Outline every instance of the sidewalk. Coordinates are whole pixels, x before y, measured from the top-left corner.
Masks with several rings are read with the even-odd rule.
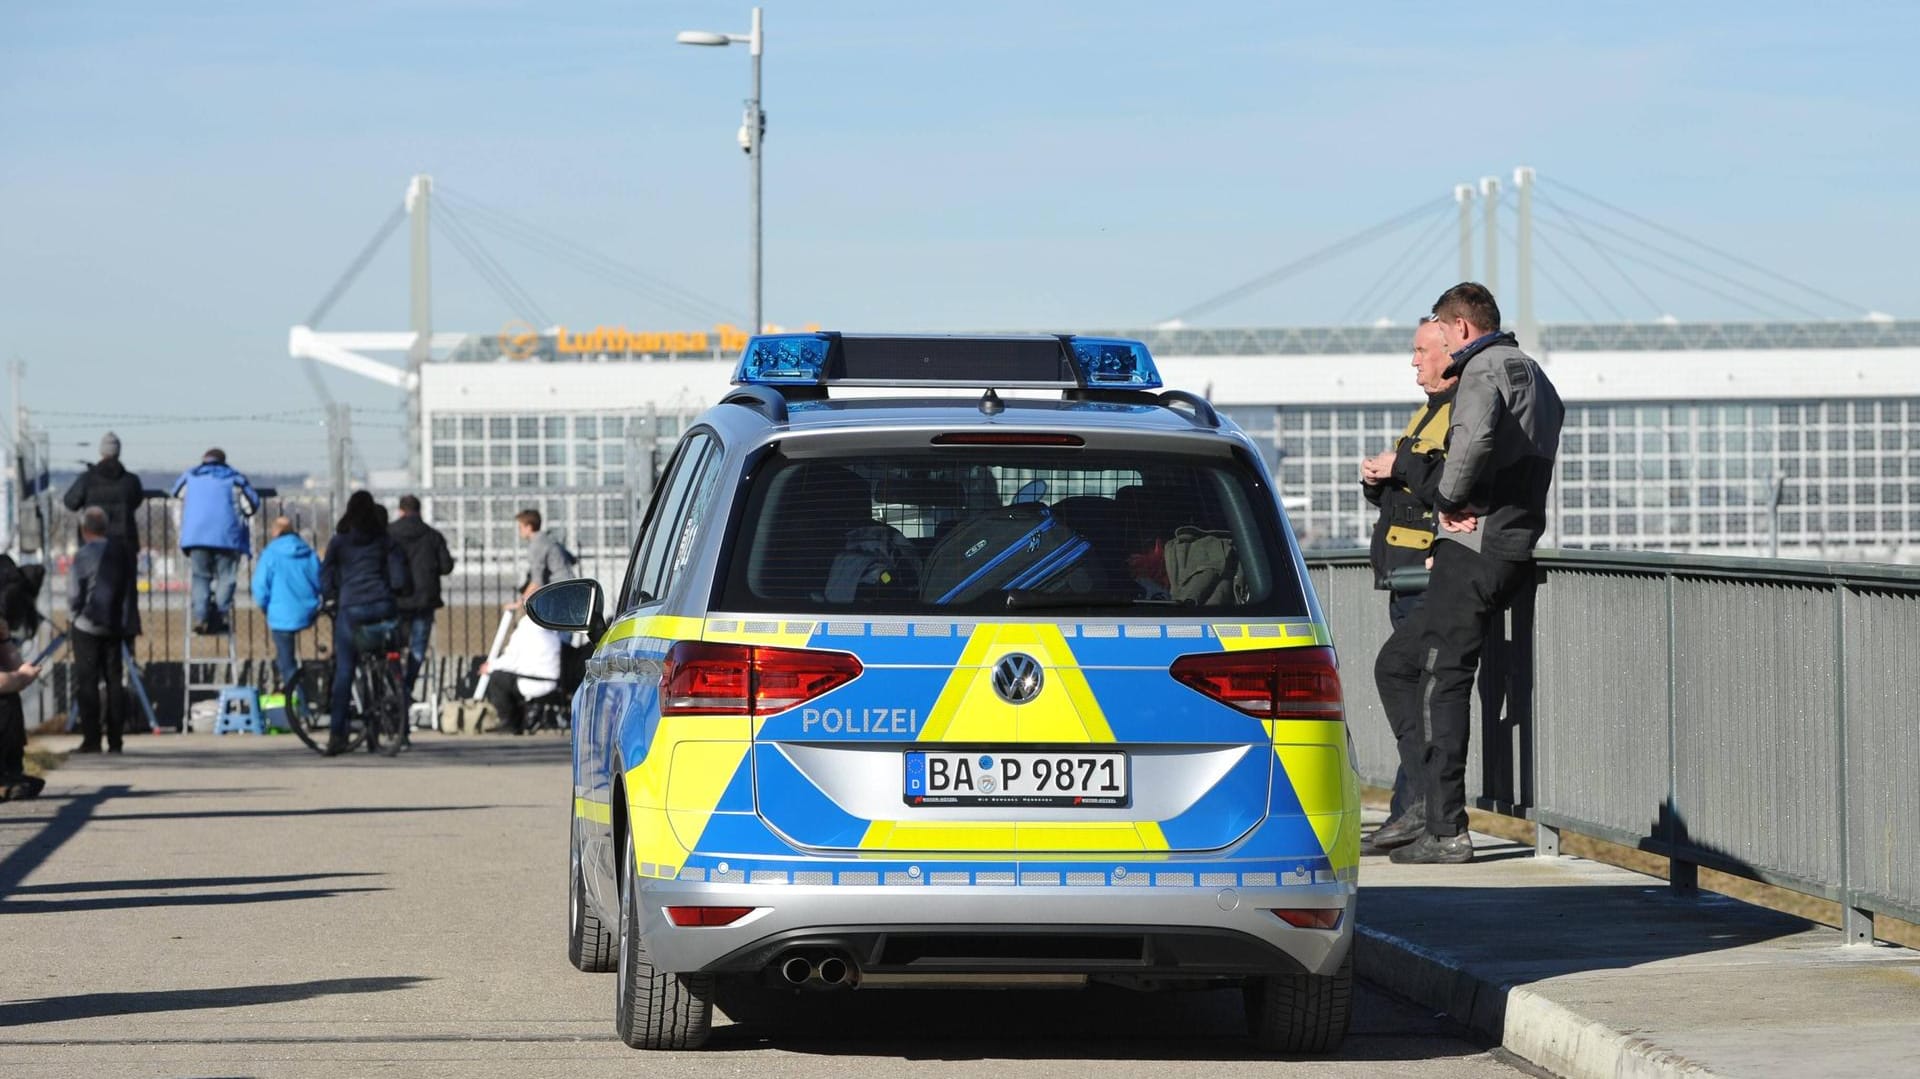
[[[1838,931],[1711,893],[1676,899],[1663,881],[1579,858],[1539,859],[1527,846],[1476,833],[1477,862],[1466,866],[1398,866],[1383,857],[1363,859],[1357,940],[1359,977],[1463,1022],[1488,1039],[1542,1068],[1568,1077],[1920,1075],[1920,953],[1893,946],[1842,948]]]

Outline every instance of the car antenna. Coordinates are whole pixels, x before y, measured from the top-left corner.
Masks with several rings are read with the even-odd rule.
[[[979,404],[979,409],[984,415],[993,416],[1001,414],[1005,407],[993,388],[987,388]]]

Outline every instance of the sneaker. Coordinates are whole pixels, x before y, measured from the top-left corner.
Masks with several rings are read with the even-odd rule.
[[[43,778],[22,773],[0,777],[0,801],[31,799],[38,796],[44,788],[45,782]]]
[[[83,741],[73,752],[79,754],[96,754],[101,752],[101,745],[96,741],[91,742]]]
[[[1389,857],[1394,864],[1464,864],[1473,861],[1473,848],[1470,835],[1464,832],[1458,835],[1445,837],[1424,834],[1414,841],[1391,851]]]
[[[123,750],[122,744],[118,742],[114,742],[107,745],[106,752],[110,754],[121,754]]]
[[[1400,816],[1386,822],[1362,842],[1360,850],[1362,855],[1379,855],[1414,842],[1425,833],[1426,815],[1424,807],[1415,807],[1406,811]]]

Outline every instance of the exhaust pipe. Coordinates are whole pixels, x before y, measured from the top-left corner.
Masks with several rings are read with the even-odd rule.
[[[845,984],[849,974],[849,964],[842,958],[830,956],[821,960],[815,969],[816,976],[828,986],[840,986]]]
[[[779,968],[782,977],[789,985],[802,986],[813,976],[814,970],[813,966],[805,957],[794,955],[784,961]]]

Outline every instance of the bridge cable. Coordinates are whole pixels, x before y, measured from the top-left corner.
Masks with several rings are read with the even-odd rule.
[[[1329,259],[1359,248],[1418,220],[1438,207],[1453,205],[1452,195],[1446,195],[1424,202],[1409,210],[1312,252],[1281,266],[1192,305],[1162,321],[1183,321],[1212,311],[1253,294]]]
[[[1433,224],[1410,244],[1363,293],[1342,319],[1342,323],[1352,323],[1368,307],[1399,283],[1409,266],[1418,265],[1427,261],[1434,242],[1444,238],[1455,216],[1450,213],[1437,215]]]
[[[322,321],[372,260],[380,248],[407,216],[406,207],[402,204],[395,207],[370,240],[349,264],[345,271],[317,304],[304,323],[307,327],[317,329]]]
[[[1809,294],[1845,308],[1862,311],[1867,310],[1867,306],[1843,299],[1781,274],[1769,268],[1720,249],[1633,212],[1617,206],[1557,179],[1542,177],[1555,186],[1651,229],[1687,243],[1749,270],[1772,278]]]
[[[1611,311],[1619,322],[1625,323],[1630,321],[1620,306],[1603,290],[1581,270],[1579,266],[1554,243],[1548,231],[1541,229],[1539,219],[1535,220],[1535,237],[1595,296]],[[1660,305],[1656,303],[1615,263],[1603,252],[1599,253],[1628,282],[1631,287],[1647,301],[1656,317],[1664,313]],[[1561,289],[1590,322],[1596,321],[1564,286],[1555,285]],[[1536,269],[1540,266],[1536,259]]]
[[[1730,293],[1666,265],[1629,251],[1596,241],[1594,246],[1610,251],[1617,257],[1645,267],[1680,283],[1715,296],[1752,312],[1762,320],[1778,317],[1777,312],[1769,310],[1744,297]]]
[[[1796,301],[1780,296],[1687,258],[1646,242],[1640,238],[1569,209],[1544,195],[1538,195],[1542,203],[1576,224],[1583,222],[1597,230],[1611,234],[1630,244],[1711,277],[1782,307],[1816,318],[1822,318],[1822,314]],[[1753,307],[1765,317],[1769,314],[1763,308]]]
[[[500,262],[494,258],[471,233],[449,206],[443,205],[437,218],[447,237],[475,270],[515,315],[538,328],[552,325],[540,305]]]
[[[1447,269],[1454,257],[1447,244],[1442,243],[1426,255],[1426,266],[1421,266],[1418,259],[1412,265],[1420,270],[1405,280],[1391,309],[1402,309],[1416,306],[1419,301],[1419,291],[1424,283],[1426,288],[1432,289],[1434,280],[1441,280],[1443,290],[1450,281],[1452,275]]]
[[[577,243],[557,238],[535,224],[461,193],[441,187],[441,193],[457,202],[473,219],[471,223],[609,283],[632,289],[650,300],[696,318],[739,321],[728,306],[701,296],[612,256]]]

